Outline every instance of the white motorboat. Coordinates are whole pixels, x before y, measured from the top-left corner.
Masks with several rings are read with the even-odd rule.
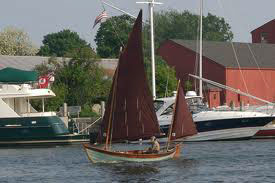
[[[198,134],[187,138],[183,140],[188,141],[203,141],[226,140],[231,140],[248,139],[252,137],[260,130],[266,125],[270,123],[275,120],[275,116],[274,116],[259,112],[247,111],[220,111],[210,110],[202,103],[202,99],[200,96],[196,96],[193,92],[186,92],[186,99],[188,104],[198,131]],[[167,134],[172,117],[173,108],[175,97],[170,97],[166,98],[160,98],[155,100],[155,104],[156,112],[159,122],[161,128],[163,132]]]

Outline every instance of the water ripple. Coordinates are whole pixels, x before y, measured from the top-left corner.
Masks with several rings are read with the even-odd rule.
[[[94,164],[90,163],[80,145],[54,147],[9,149],[0,149],[0,182],[8,183],[23,182],[46,182],[57,183],[62,182],[71,183],[79,182],[83,183],[90,182],[108,183],[106,182],[121,183],[127,182],[140,183],[153,183],[166,182],[205,183],[212,182],[216,183],[263,182],[274,182],[275,178],[274,170],[275,168],[275,157],[273,154],[275,150],[274,140],[252,140],[248,141],[220,142],[189,143],[184,145],[180,159],[150,163],[133,163],[105,164]],[[125,148],[124,144],[117,148]]]

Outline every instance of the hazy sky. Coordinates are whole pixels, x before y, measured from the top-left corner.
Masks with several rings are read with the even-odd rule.
[[[93,23],[96,16],[103,11],[100,0],[0,0],[1,4],[0,9],[0,30],[9,25],[24,29],[30,36],[34,43],[38,46],[42,44],[43,36],[49,33],[57,32],[66,28],[75,31],[84,39],[94,46],[94,37],[98,28],[92,29]],[[251,37],[250,32],[265,23],[275,18],[275,13],[274,9],[275,5],[275,0],[204,0],[204,14],[210,12],[213,14],[224,17],[231,26],[234,34],[234,41],[243,42],[251,42]],[[158,0],[165,4],[155,7],[156,12],[160,10],[176,9],[180,11],[188,10],[194,13],[198,13],[199,7],[199,0]],[[145,13],[145,18],[148,18],[148,7],[145,5],[136,4],[134,0],[109,0],[107,1],[133,14],[137,15],[140,8],[143,8]],[[106,6],[107,12],[110,16],[120,15],[121,13]]]

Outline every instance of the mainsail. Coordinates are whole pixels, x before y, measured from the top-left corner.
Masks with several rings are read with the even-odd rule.
[[[173,140],[184,137],[193,135],[197,133],[197,130],[192,118],[192,116],[188,108],[185,98],[183,87],[184,87],[182,82],[179,82],[176,101],[175,106],[173,121],[172,123],[171,140]]]
[[[152,96],[148,84],[144,67],[142,43],[142,11],[140,11],[128,40],[127,46],[121,54],[119,60],[118,66],[116,70],[110,94],[103,119],[103,134],[111,134],[109,138],[113,140],[136,140],[140,138],[148,138],[154,135],[160,134],[160,129],[154,109]]]

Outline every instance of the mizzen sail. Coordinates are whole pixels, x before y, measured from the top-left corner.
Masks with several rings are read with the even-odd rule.
[[[176,101],[175,106],[173,122],[172,123],[171,140],[173,140],[184,137],[193,135],[197,133],[197,130],[192,118],[192,116],[188,108],[185,98],[183,87],[183,83],[181,82],[179,82]]]
[[[112,86],[103,120],[103,133],[108,134],[108,128],[109,122],[111,122],[110,129],[110,138],[113,140],[136,140],[140,138],[148,138],[154,135],[160,134],[160,129],[154,109],[152,96],[148,84],[144,67],[142,43],[142,11],[140,11],[128,40],[127,46],[121,54],[119,60],[118,66],[114,77]]]

